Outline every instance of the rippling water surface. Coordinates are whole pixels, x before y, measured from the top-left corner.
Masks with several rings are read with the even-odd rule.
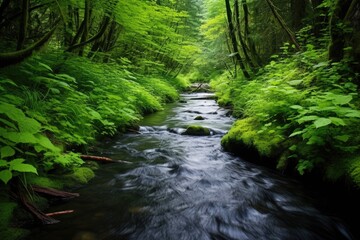
[[[148,116],[142,123],[140,134],[126,134],[109,143],[104,143],[102,150],[104,155],[131,162],[130,164],[113,164],[103,165],[97,173],[97,177],[88,185],[76,190],[82,195],[66,203],[53,207],[50,211],[58,211],[66,209],[75,209],[74,213],[57,217],[62,223],[35,229],[29,239],[85,239],[89,240],[98,239],[176,240],[261,239],[352,239],[346,228],[339,220],[325,215],[313,206],[313,200],[305,194],[298,183],[265,169],[251,164],[222,151],[220,144],[221,137],[231,126],[233,119],[226,116],[226,110],[219,108],[215,101],[210,99],[211,94],[202,93],[182,95],[183,102],[169,105],[165,111]],[[189,124],[201,125],[211,129],[212,136],[187,136],[181,134]],[[205,120],[193,120],[198,115],[203,116]]]

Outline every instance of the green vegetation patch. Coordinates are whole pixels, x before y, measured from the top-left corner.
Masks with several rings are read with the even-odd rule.
[[[184,135],[203,136],[207,136],[211,134],[210,129],[202,126],[194,125],[189,125],[186,130],[183,134]]]

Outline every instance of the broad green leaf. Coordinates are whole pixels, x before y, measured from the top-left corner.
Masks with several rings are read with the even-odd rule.
[[[346,124],[343,119],[335,117],[329,117],[329,118],[334,125],[339,126],[345,126]]]
[[[40,131],[41,129],[41,124],[35,120],[27,117],[24,119],[19,120],[18,125],[19,123],[19,128],[20,132],[27,132],[33,134],[34,134]]]
[[[6,147],[2,147],[0,150],[1,154],[1,158],[3,159],[7,157],[11,157],[11,156],[15,155],[15,150],[9,146],[4,146]]]
[[[10,170],[4,170],[0,171],[0,180],[2,180],[6,185],[11,178],[12,178],[12,174]]]
[[[309,121],[313,121],[319,118],[318,116],[311,115],[309,116],[305,116],[298,119],[297,121],[299,124]]]
[[[41,134],[36,134],[35,136],[37,139],[37,143],[43,147],[47,149],[55,152],[59,152],[60,150],[59,148],[54,145],[53,144],[47,137]]]
[[[291,145],[293,146],[289,147],[289,150],[294,151],[298,150],[297,149],[297,145]]]
[[[6,103],[4,102],[0,102],[0,113],[4,114],[9,118],[14,121],[17,122],[22,119],[24,119],[26,118],[25,115],[22,110],[18,109],[15,105]]]
[[[323,145],[325,144],[324,140],[321,137],[314,135],[312,136],[311,136],[306,144],[311,145],[315,144],[319,145]]]
[[[11,160],[10,163],[10,169],[12,169],[12,167],[23,163],[25,160],[26,159],[20,158],[16,158],[18,159]]]
[[[326,126],[330,124],[331,124],[332,121],[330,119],[326,118],[320,118],[315,121],[314,122],[315,127],[318,128]]]
[[[287,82],[290,84],[288,85],[295,86],[300,85],[303,81],[304,80],[294,80]]]
[[[291,137],[299,135],[304,133],[306,131],[304,130],[300,130],[302,131],[297,131],[292,133],[289,137]]]
[[[38,141],[33,134],[26,132],[8,132],[3,135],[4,138],[9,140],[15,143],[30,143],[34,144],[38,142]]]
[[[350,136],[348,135],[342,135],[340,136],[335,136],[334,138],[338,140],[343,142],[347,142],[349,140]]]
[[[332,102],[337,105],[342,105],[347,104],[352,100],[352,96],[350,95],[333,95],[333,99]]]
[[[293,105],[291,106],[290,107],[290,108],[295,109],[303,109],[303,107],[299,105]]]
[[[8,162],[4,160],[1,160],[0,158],[0,167],[3,167],[8,166]]]
[[[21,163],[22,164],[18,164],[11,167],[11,169],[19,172],[29,172],[33,173],[38,174],[37,171],[37,169],[33,166],[29,164],[25,164]]]
[[[348,111],[348,112],[345,116],[347,117],[351,117],[360,118],[360,111],[356,110],[352,110]]]

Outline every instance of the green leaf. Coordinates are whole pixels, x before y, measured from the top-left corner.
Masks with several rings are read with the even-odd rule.
[[[287,82],[290,84],[288,85],[295,86],[300,85],[303,81],[304,80],[294,80]]]
[[[315,121],[314,122],[315,127],[318,128],[326,126],[332,123],[332,121],[330,119],[326,118],[320,118]]]
[[[348,111],[348,113],[344,116],[349,117],[352,118],[350,117],[360,118],[360,111],[356,110],[352,110]]]
[[[29,164],[25,164],[21,163],[22,164],[18,164],[11,167],[11,169],[19,172],[29,172],[33,173],[38,174],[37,171],[37,169],[33,166]]]
[[[311,145],[315,144],[320,145],[324,145],[325,143],[323,139],[321,137],[314,135],[315,136],[311,136],[306,144]]]
[[[340,136],[335,136],[334,138],[338,140],[343,142],[347,142],[349,140],[350,136],[348,135],[342,135]]]
[[[16,158],[18,159],[11,160],[10,163],[10,169],[14,166],[20,164],[21,164],[26,160],[22,158]]]
[[[352,96],[350,95],[334,95],[333,98],[332,102],[337,105],[342,105],[347,104],[352,100]]]
[[[345,126],[346,124],[343,119],[335,117],[329,117],[329,118],[334,125],[339,126]]]
[[[0,167],[3,167],[8,166],[8,162],[4,160],[0,160]]]
[[[3,136],[4,138],[9,140],[15,143],[32,143],[34,144],[38,142],[38,141],[34,136],[33,134],[26,132],[6,132]]]
[[[289,147],[289,150],[294,151],[298,150],[297,149],[297,145],[291,145],[293,146]]]
[[[289,137],[291,137],[299,135],[304,133],[306,131],[304,130],[300,130],[302,131],[297,131],[292,133]]]
[[[300,124],[308,121],[313,121],[319,118],[318,116],[310,115],[311,116],[306,116],[302,117],[296,121]]]
[[[290,107],[290,108],[298,110],[296,109],[303,109],[303,107],[299,105],[293,105],[291,106]]]
[[[0,180],[2,180],[6,185],[11,178],[12,178],[12,174],[10,170],[4,170],[0,171]]]
[[[0,150],[1,154],[1,158],[3,159],[7,157],[11,157],[11,156],[15,155],[15,150],[9,146],[4,146],[6,147],[2,147]]]
[[[59,148],[54,145],[53,144],[47,137],[41,134],[36,134],[35,136],[37,139],[37,143],[46,149],[50,150],[54,152],[59,152],[60,150]]]

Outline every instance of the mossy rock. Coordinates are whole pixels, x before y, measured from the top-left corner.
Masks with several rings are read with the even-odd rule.
[[[201,116],[198,116],[193,119],[195,120],[205,120],[205,118]]]
[[[80,167],[75,169],[73,174],[71,176],[74,180],[80,183],[85,184],[93,178],[94,178],[95,174],[94,173],[90,168],[84,167]]]
[[[199,136],[207,136],[211,134],[210,131],[210,129],[208,128],[196,125],[189,125],[186,130],[182,135],[186,135]]]

